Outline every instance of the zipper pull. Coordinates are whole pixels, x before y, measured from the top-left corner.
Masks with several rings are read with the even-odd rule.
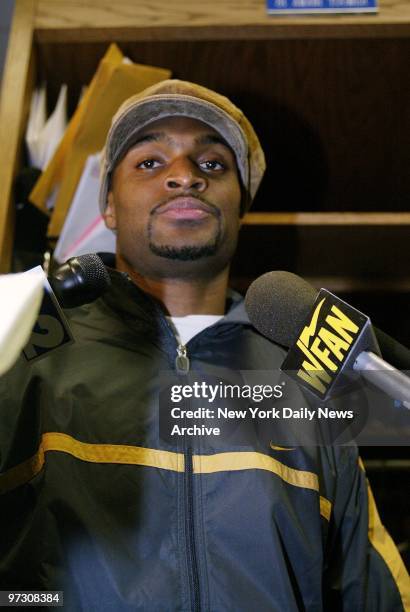
[[[187,349],[185,345],[179,345],[177,348],[177,356],[175,360],[175,365],[176,369],[179,374],[184,374],[188,373],[190,366],[190,361],[187,355]]]

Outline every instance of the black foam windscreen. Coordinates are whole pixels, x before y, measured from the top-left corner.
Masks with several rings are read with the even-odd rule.
[[[271,271],[258,278],[250,285],[245,298],[245,305],[250,320],[253,326],[264,335],[275,342],[287,348],[294,344],[310,313],[317,295],[317,290],[299,276],[286,271]],[[373,326],[374,331],[384,359],[400,370],[410,370],[410,350],[378,328]]]
[[[109,286],[111,281],[109,275],[103,262],[97,254],[92,253],[78,256],[70,259],[56,270],[49,279],[49,281],[58,300],[63,307],[70,308],[92,302],[101,296]]]
[[[245,306],[252,325],[264,335],[281,345],[288,347],[294,343],[317,296],[317,290],[297,275],[286,271],[273,271],[265,274],[256,279],[250,286],[245,297]]]
[[[101,258],[94,253],[78,256],[76,259],[83,275],[85,283],[94,288],[96,293],[102,293],[106,289],[110,282],[109,276],[105,266]]]

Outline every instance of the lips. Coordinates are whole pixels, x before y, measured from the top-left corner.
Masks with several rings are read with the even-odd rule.
[[[159,206],[155,211],[155,213],[174,219],[202,219],[210,215],[216,214],[210,206],[194,197],[181,196],[173,199],[165,204]]]

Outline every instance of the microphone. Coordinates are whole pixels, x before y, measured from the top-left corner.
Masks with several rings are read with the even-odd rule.
[[[34,361],[61,347],[74,341],[67,319],[61,307],[71,308],[91,302],[100,297],[109,286],[111,281],[102,259],[97,254],[88,254],[72,258],[62,265],[48,278],[40,265],[26,272],[0,276],[0,289],[2,296],[0,303],[0,376],[13,365],[21,351],[28,362]]]
[[[62,308],[73,308],[94,301],[104,293],[111,283],[108,273],[101,258],[95,254],[86,254],[69,259],[47,278],[40,266],[29,271],[25,274],[31,274],[35,271],[43,274],[44,287],[43,298],[38,316],[30,337],[23,350],[24,355],[27,361],[34,361],[61,347],[74,341],[67,319]]]
[[[270,339],[290,349],[282,367],[301,384],[321,399],[325,399],[348,384],[356,372],[384,391],[388,395],[401,402],[410,409],[410,379],[376,354],[380,353],[378,338],[382,340],[381,345],[388,339],[390,353],[393,340],[381,331],[376,335],[369,318],[325,289],[321,289],[319,293],[308,283],[296,275],[286,271],[278,271],[265,274],[255,280],[249,288],[245,298],[245,306],[251,322],[257,330]],[[406,349],[400,345],[399,357],[402,364],[405,360]]]
[[[47,278],[60,304],[65,308],[71,308],[83,305],[94,301],[104,293],[111,283],[109,275],[101,258],[96,254],[86,254],[71,258],[63,264],[53,273]]]

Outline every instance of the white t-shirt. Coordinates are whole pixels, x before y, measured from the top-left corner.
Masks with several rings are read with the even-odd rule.
[[[186,345],[188,341],[207,327],[211,326],[219,320],[223,318],[223,315],[188,315],[181,317],[167,317],[167,319],[172,326],[179,343],[182,345]]]

